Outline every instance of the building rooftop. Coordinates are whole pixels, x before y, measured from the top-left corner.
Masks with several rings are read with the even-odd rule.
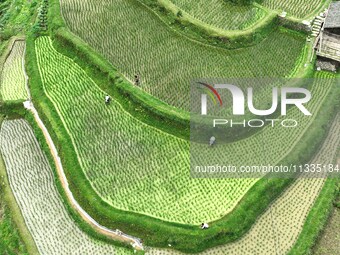
[[[324,28],[340,28],[340,1],[336,1],[338,2],[332,2],[330,5],[328,12],[327,17],[325,21],[325,25]]]
[[[319,45],[317,55],[329,58],[335,60],[339,62],[340,60],[340,37],[339,35],[335,35],[330,33],[324,32],[322,38],[322,39],[319,43]]]

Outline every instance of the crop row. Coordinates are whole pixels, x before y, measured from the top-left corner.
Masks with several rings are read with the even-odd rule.
[[[6,60],[4,64],[3,69],[1,73],[0,86],[0,90],[3,100],[6,101],[24,100],[27,99],[26,82],[23,70],[23,62],[25,47],[25,41],[15,41],[13,45],[12,50]]]
[[[40,253],[49,255],[56,254],[133,254],[129,250],[112,246],[92,239],[80,230],[68,214],[54,182],[55,181],[52,170],[48,162],[46,157],[41,150],[32,130],[26,121],[22,120],[12,120],[3,122],[0,134],[0,147],[5,163],[11,188],[21,210],[28,228],[31,233]]]
[[[239,30],[246,29],[253,25],[261,19],[266,15],[265,11],[258,7],[252,5],[246,6],[241,6],[233,4],[231,2],[220,0],[213,0],[208,3],[203,0],[196,1],[180,0],[171,0],[171,2],[181,9],[189,14],[193,17],[207,24],[212,25],[221,29],[228,30]]]
[[[71,138],[81,166],[86,176],[94,189],[101,198],[116,208],[137,212],[170,221],[193,224],[197,224],[204,220],[209,221],[217,219],[230,212],[258,179],[191,179],[190,174],[190,164],[189,143],[183,140],[144,124],[131,116],[113,99],[110,105],[104,105],[105,94],[82,69],[69,58],[57,52],[53,47],[50,37],[41,37],[36,40],[36,50],[39,69],[45,92],[54,105],[65,127]],[[314,116],[307,118],[296,109],[289,110],[287,117],[299,120],[299,126],[293,129],[273,128],[269,127],[255,135],[235,143],[216,146],[213,153],[207,153],[209,148],[205,145],[191,144],[192,150],[205,155],[212,155],[211,160],[218,162],[229,162],[236,165],[252,165],[258,163],[265,163],[276,164],[291,150],[311,124],[332,86],[331,74],[320,73],[312,87],[312,94],[316,95],[307,106]]]
[[[203,255],[237,255],[242,254],[246,255],[259,254],[287,254],[296,242],[302,230],[308,215],[325,183],[325,178],[312,178],[308,174],[304,174],[298,179],[275,201],[257,221],[246,235],[236,242],[211,249],[201,253]],[[339,147],[340,139],[340,115],[338,115],[333,123],[328,136],[318,153],[311,162],[315,164],[327,164],[332,163]],[[152,248],[145,253],[148,255],[173,255],[181,253],[175,251]]]
[[[264,0],[261,4],[266,7],[275,10],[284,11],[288,13],[290,15],[294,16],[298,18],[303,18],[312,14],[324,3],[324,0]]]
[[[257,77],[288,77],[294,69],[304,46],[304,40],[279,31],[273,33],[265,40],[253,47],[234,50],[227,50],[200,43],[189,39],[184,36],[173,31],[168,25],[164,23],[151,11],[144,7],[136,1],[128,1],[120,0],[116,1],[106,0],[99,5],[92,1],[62,0],[61,5],[63,15],[67,24],[72,31],[105,57],[122,73],[130,80],[134,82],[134,75],[139,73],[141,89],[169,104],[186,110],[190,110],[190,85],[193,79],[206,78],[227,77],[231,78],[242,77],[248,78]]]

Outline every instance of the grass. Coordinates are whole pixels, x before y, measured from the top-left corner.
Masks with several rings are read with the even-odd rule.
[[[77,0],[62,1],[62,12],[67,24],[71,30],[106,58],[131,81],[138,71],[141,75],[141,89],[169,104],[189,111],[189,97],[190,83],[194,78],[225,77],[287,77],[291,75],[303,51],[304,43],[304,38],[300,36],[294,36],[281,30],[272,32],[269,37],[253,47],[236,50],[227,50],[200,43],[175,32],[159,19],[155,13],[138,2],[134,1],[124,1],[118,2],[113,5],[107,2],[100,6],[87,2],[78,4]],[[111,15],[115,15],[115,19],[110,19]]]
[[[144,2],[151,6],[156,5],[160,5],[159,9],[164,12],[164,8],[169,12],[174,14],[181,23],[185,26],[191,24],[206,31],[215,31],[210,35],[218,35],[225,38],[231,39],[234,37],[239,37],[238,40],[242,41],[247,35],[252,34],[255,36],[255,30],[259,31],[264,30],[265,26],[268,22],[273,22],[273,18],[278,12],[287,11],[289,20],[294,21],[297,25],[303,18],[307,19],[318,14],[318,11],[323,11],[321,7],[325,7],[326,0],[317,0],[309,1],[309,5],[304,1],[295,0],[285,1],[261,0],[249,5],[242,6],[235,4],[230,1],[216,0],[208,4],[204,1],[180,0],[164,0],[158,1],[148,0],[144,0]]]
[[[18,0],[10,1],[6,0],[3,4],[7,6],[4,9],[3,13],[0,14],[0,41],[9,39],[11,37],[18,34],[23,35],[27,29],[29,30],[33,23],[35,18],[35,11],[37,7],[39,0],[26,1],[24,0]]]
[[[42,104],[46,107],[48,104],[49,103],[45,102]],[[51,113],[50,111],[50,116],[48,117],[52,117],[55,113]],[[46,110],[48,109],[43,109],[45,110],[43,111],[48,113],[49,111]],[[137,234],[139,232],[140,233],[144,231],[136,231]],[[69,154],[71,154],[71,151],[68,151]],[[177,239],[177,237],[174,237],[174,239]],[[59,133],[62,133],[60,130]],[[64,139],[66,137],[65,135]],[[166,245],[166,243],[163,244]],[[145,230],[144,233],[146,232]],[[112,215],[114,215],[113,213]],[[104,219],[103,221],[105,221]]]
[[[1,114],[8,120],[12,120],[25,119],[30,125],[34,133],[34,136],[37,140],[44,155],[47,159],[55,177],[54,180],[60,196],[67,211],[73,220],[81,230],[89,235],[92,239],[104,242],[111,245],[131,249],[131,246],[116,241],[97,233],[88,223],[84,221],[69,203],[67,197],[58,177],[55,165],[49,147],[41,130],[38,126],[32,114],[24,109],[21,102],[19,103],[15,103],[11,102],[10,104],[6,104],[1,107]],[[9,185],[7,174],[4,167],[0,168],[1,181],[5,181],[5,197],[8,201],[8,204],[11,205],[10,212],[20,227],[20,235],[24,237],[23,242],[24,240],[30,255],[31,254],[38,254],[36,246],[32,237],[28,230],[15,199]]]
[[[12,219],[12,217],[9,209],[4,205],[2,201],[0,201],[0,241],[0,253],[3,254],[17,254],[24,255],[28,254],[28,253],[24,244]],[[0,198],[1,200],[4,198]]]
[[[278,18],[275,13],[271,13],[267,9],[265,17],[249,28],[242,30],[225,30],[206,23],[199,19],[193,17],[188,13],[182,10],[177,6],[168,0],[152,1],[154,0],[137,0],[141,5],[151,10],[167,25],[172,29],[183,36],[191,39],[195,41],[221,48],[230,49],[236,49],[243,48],[255,45],[265,39],[280,23]],[[264,8],[260,7],[258,8],[262,10]]]

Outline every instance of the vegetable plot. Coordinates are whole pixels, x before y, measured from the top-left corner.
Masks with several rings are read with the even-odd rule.
[[[122,248],[112,246],[92,239],[80,230],[68,214],[64,206],[61,198],[54,183],[54,178],[52,170],[45,156],[41,150],[32,130],[26,121],[22,120],[12,120],[3,122],[0,135],[0,145],[6,166],[11,188],[19,205],[26,223],[36,243],[40,253],[50,255],[59,254],[132,254],[132,251]]]
[[[26,100],[28,97],[26,89],[26,80],[24,74],[23,67],[24,69],[23,63],[25,48],[25,41],[15,41],[13,45],[12,50],[5,62],[1,75],[0,86],[2,98],[5,101]]]
[[[132,82],[136,73],[140,73],[141,81],[140,86],[145,91],[169,104],[190,111],[190,85],[192,80],[200,78],[237,77],[289,77],[300,58],[305,40],[301,38],[292,36],[284,32],[276,31],[265,40],[253,47],[234,50],[227,50],[214,47],[191,40],[182,35],[175,32],[166,24],[161,21],[152,11],[141,5],[138,1],[112,0],[102,0],[99,4],[93,1],[85,0],[62,0],[61,5],[63,14],[66,22],[72,31],[105,57],[122,73]]]
[[[258,179],[191,179],[189,171],[189,143],[185,141],[147,125],[134,118],[128,113],[113,99],[109,106],[104,103],[105,94],[81,68],[69,58],[57,52],[53,47],[50,37],[41,37],[36,40],[36,47],[37,59],[44,90],[56,109],[71,138],[81,166],[89,182],[100,197],[105,201],[116,208],[141,213],[169,221],[191,224],[199,224],[203,219],[209,222],[220,218],[230,212]],[[297,119],[300,124],[298,128],[291,129],[275,128],[265,128],[262,132],[241,141],[221,146],[216,146],[212,158],[219,162],[229,162],[239,165],[267,164],[275,164],[291,151],[304,133],[312,123],[320,107],[330,90],[333,80],[324,78],[331,78],[333,74],[319,73],[316,81],[312,88],[312,94],[316,96],[309,103],[307,108],[314,113],[311,118],[306,118],[295,108],[288,111],[287,118]],[[204,152],[209,148],[205,145],[196,145],[197,152]]]
[[[200,255],[237,255],[242,254],[246,255],[261,254],[287,254],[296,242],[303,228],[305,221],[325,182],[325,178],[310,178],[303,176],[296,180],[294,184],[285,191],[280,198],[276,200],[258,220],[249,232],[241,239],[233,243],[210,249]],[[327,164],[332,163],[336,154],[340,140],[340,115],[338,115],[333,123],[328,136],[320,150],[311,162],[315,164]],[[162,250],[152,248],[145,254],[150,255],[178,255],[182,253],[170,250]]]

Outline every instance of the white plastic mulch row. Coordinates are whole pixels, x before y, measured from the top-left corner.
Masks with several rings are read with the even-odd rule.
[[[100,255],[107,254],[129,254],[133,251],[96,241],[82,232],[68,214],[56,187],[53,173],[45,155],[42,152],[31,128],[25,120],[11,120],[3,122],[0,134],[0,147],[5,163],[11,188],[22,212],[24,219],[41,254],[51,255],[56,254],[60,255],[65,254],[96,254]]]

